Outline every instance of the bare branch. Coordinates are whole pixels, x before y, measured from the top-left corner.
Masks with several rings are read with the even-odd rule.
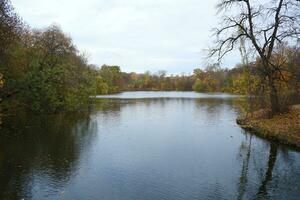
[[[283,1],[285,0],[279,0],[279,4],[276,10],[274,28],[273,33],[272,35],[270,44],[268,50],[267,59],[271,59],[270,58],[272,54],[276,38],[278,29],[280,22],[280,13],[283,5]]]

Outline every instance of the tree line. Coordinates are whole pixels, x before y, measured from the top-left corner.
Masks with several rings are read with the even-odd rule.
[[[87,58],[78,50],[70,37],[62,31],[60,27],[53,25],[43,29],[34,29],[28,26],[16,13],[8,0],[5,0],[0,2],[0,33],[1,37],[0,44],[0,92],[1,106],[9,108],[13,107],[22,106],[34,111],[53,112],[64,110],[77,110],[87,105],[90,96],[101,94],[105,94],[131,90],[177,90],[184,91],[193,90],[195,80],[194,76],[181,75],[173,76],[166,76],[166,72],[162,71],[155,74],[148,72],[142,74],[122,72],[119,66],[112,66],[104,65],[100,68],[94,65],[89,64]],[[217,91],[220,87],[210,84],[202,91]],[[195,87],[196,90],[202,90]]]
[[[43,29],[33,29],[26,25],[22,20],[15,12],[11,4],[8,0],[3,0],[0,4],[0,33],[1,37],[0,44],[0,64],[1,92],[0,96],[2,103],[2,107],[24,106],[34,111],[56,112],[62,110],[74,110],[78,109],[86,104],[91,94],[95,94],[95,74],[96,70],[89,64],[85,56],[79,52],[71,38],[67,35],[57,26],[53,25]]]
[[[113,66],[103,65],[98,72],[97,81],[98,94],[106,94],[124,91],[185,91],[208,92],[223,92],[239,94],[246,94],[247,90],[245,81],[246,77],[244,72],[246,67],[241,65],[235,67],[231,69],[222,68],[217,64],[212,64],[203,69],[198,68],[194,69],[193,74],[189,75],[182,74],[180,75],[167,75],[167,72],[163,70],[153,73],[148,71],[144,73],[138,73],[132,72],[130,73],[122,72],[119,66]]]
[[[266,71],[266,61],[259,56],[252,62],[246,62],[230,69],[222,68],[217,64],[212,64],[203,69],[195,68],[192,75],[167,75],[166,71],[138,73],[133,73],[122,72],[120,67],[105,65],[98,67],[89,63],[85,55],[78,50],[70,37],[62,31],[59,26],[52,25],[44,29],[34,29],[25,24],[16,13],[8,0],[2,0],[0,4],[0,98],[2,108],[25,107],[33,111],[54,112],[65,110],[76,110],[86,107],[90,100],[91,96],[127,91],[185,91],[208,92],[226,92],[230,93],[265,96],[270,93],[273,98],[275,89],[278,104],[285,105],[298,98],[300,85],[300,52],[299,45],[289,45],[285,43],[276,46],[269,59],[268,69]],[[223,49],[225,43],[232,41],[232,37],[219,41],[220,47],[212,51],[222,56],[230,49]],[[234,37],[240,39],[245,33]],[[227,28],[218,30],[218,35]],[[272,76],[272,82],[270,86],[270,76]],[[233,0],[227,2],[237,3]],[[239,42],[243,45],[243,39]]]

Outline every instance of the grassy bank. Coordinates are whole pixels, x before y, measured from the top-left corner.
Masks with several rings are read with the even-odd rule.
[[[282,114],[277,115],[270,118],[267,111],[262,110],[242,116],[237,119],[237,123],[243,128],[251,131],[260,136],[277,141],[281,143],[291,145],[295,147],[300,149],[300,105],[296,106],[293,106],[288,113]]]

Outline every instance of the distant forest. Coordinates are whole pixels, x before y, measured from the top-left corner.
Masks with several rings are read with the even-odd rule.
[[[246,88],[242,85],[245,78],[245,67],[241,66],[238,66],[232,69],[222,69],[216,64],[210,65],[204,69],[195,68],[192,75],[187,75],[183,74],[179,75],[167,75],[167,72],[162,70],[155,73],[147,72],[138,74],[134,72],[128,73],[122,72],[119,66],[110,66],[104,65],[98,70],[97,83],[98,94],[105,94],[123,91],[185,91],[208,92],[224,92],[242,94],[246,94]]]
[[[85,55],[78,51],[71,38],[57,26],[50,26],[44,29],[34,29],[28,26],[16,13],[8,0],[0,1],[0,33],[1,37],[0,44],[0,96],[2,109],[9,109],[20,106],[33,111],[50,112],[77,110],[87,105],[91,96],[103,94],[116,93],[122,91],[139,91],[143,90],[160,91],[187,91],[208,92],[223,92],[243,94],[266,94],[268,89],[264,80],[260,74],[260,60],[250,63],[239,65],[231,69],[223,69],[217,64],[213,64],[206,67],[196,68],[192,75],[169,75],[164,71],[153,73],[147,72],[142,74],[122,72],[120,67],[104,65],[100,67],[89,64],[88,60]],[[282,79],[276,79],[276,84],[280,94],[288,96],[299,96],[300,90],[300,52],[299,48],[282,45],[282,55],[275,55],[276,60],[284,59],[286,63],[282,66]]]

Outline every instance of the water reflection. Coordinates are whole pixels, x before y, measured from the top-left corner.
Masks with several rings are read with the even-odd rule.
[[[237,199],[239,200],[244,199],[244,195],[246,191],[246,186],[248,182],[248,176],[249,164],[251,153],[252,136],[251,134],[249,138],[247,134],[246,136],[246,142],[243,141],[240,146],[240,153],[243,154],[243,153],[245,154],[242,159],[242,164],[241,173],[239,178],[238,187],[237,185],[238,192]]]
[[[297,199],[300,192],[299,187],[293,184],[299,184],[295,177],[299,177],[300,174],[299,169],[299,153],[288,149],[288,147],[279,145],[273,142],[269,142],[258,138],[245,132],[244,131],[245,138],[241,143],[238,157],[241,158],[241,166],[240,175],[237,186],[237,199],[281,199],[285,198],[290,199]],[[253,147],[253,141],[255,145]]]
[[[85,199],[124,200],[141,199],[145,200],[162,199],[282,199],[297,199],[300,195],[299,181],[300,177],[300,153],[286,147],[261,139],[242,130],[235,123],[235,119],[243,103],[241,99],[227,98],[188,99],[186,98],[160,99],[105,99],[91,106],[90,111],[76,114],[37,116],[25,113],[4,118],[0,138],[0,199]]]
[[[91,122],[88,114],[72,115],[67,117],[63,115],[41,116],[29,115],[25,113],[20,113],[16,116],[10,116],[5,118],[1,132],[0,147],[0,199],[31,199],[33,193],[38,193],[41,188],[46,189],[44,186],[50,187],[48,193],[58,193],[60,189],[69,179],[78,166],[78,160],[81,152],[80,145],[88,146],[88,144],[94,136],[97,127],[95,123]]]
[[[259,188],[257,195],[258,198],[256,199],[266,199],[267,195],[267,185],[272,179],[272,175],[274,166],[276,161],[277,155],[277,145],[273,143],[270,144],[270,149],[268,161],[267,168],[264,178]]]

